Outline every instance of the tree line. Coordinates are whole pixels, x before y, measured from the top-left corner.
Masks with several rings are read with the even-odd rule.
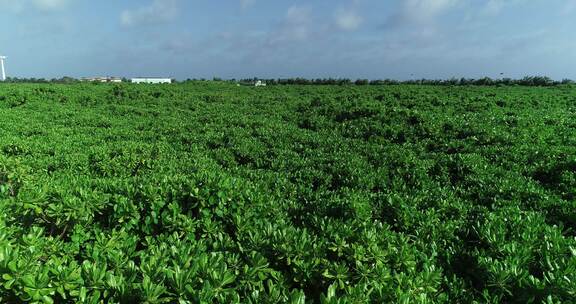
[[[216,77],[211,80],[203,79],[188,79],[180,81],[175,81],[175,83],[186,83],[198,81],[223,81],[248,85],[252,85],[257,81],[261,81],[269,85],[356,85],[360,86],[365,85],[399,85],[403,84],[416,85],[433,85],[466,86],[468,85],[481,86],[515,85],[524,86],[552,86],[576,84],[572,79],[564,79],[560,81],[552,79],[546,76],[527,76],[520,79],[505,78],[495,79],[489,77],[485,77],[476,79],[472,78],[429,79],[395,80],[397,79],[375,79],[371,80],[367,79],[331,78],[319,78],[313,79],[297,77],[298,78],[292,78],[265,79],[261,78],[235,79],[224,80]],[[29,78],[9,77],[3,82],[10,83],[49,83],[70,84],[82,82],[83,80],[72,77],[66,76],[65,77],[48,79],[42,78]],[[129,82],[128,78],[122,78],[122,82]]]
[[[550,86],[575,84],[572,79],[565,79],[558,81],[545,76],[527,76],[520,79],[505,78],[497,79],[486,77],[477,79],[469,78],[433,79],[415,79],[411,80],[379,79],[374,80],[364,79],[359,79],[353,80],[345,78],[329,78],[317,79],[297,78],[275,79],[259,79],[257,78],[240,80],[240,83],[253,83],[258,80],[265,82],[268,85],[398,85],[402,84],[421,85],[439,85],[462,86],[470,85],[483,86],[513,85],[528,86]]]

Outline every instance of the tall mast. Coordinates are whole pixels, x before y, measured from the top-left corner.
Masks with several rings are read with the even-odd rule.
[[[0,56],[1,75],[1,81],[5,81],[6,80],[6,76],[4,62],[7,57],[3,56]]]

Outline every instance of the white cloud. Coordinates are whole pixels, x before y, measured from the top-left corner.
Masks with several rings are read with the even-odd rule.
[[[512,0],[505,1],[501,0],[488,0],[484,9],[484,12],[490,15],[497,15],[503,10],[506,5],[510,5],[518,2],[520,1]]]
[[[284,42],[297,41],[303,41],[308,39],[311,34],[312,19],[310,10],[308,7],[296,6],[291,6],[288,10],[279,28],[275,31],[271,32],[268,41],[269,44],[274,45]]]
[[[0,6],[3,11],[7,10],[12,12],[19,13],[24,11],[27,9],[35,9],[39,10],[48,11],[59,10],[65,8],[72,1],[68,0],[0,0]]]
[[[305,7],[297,6],[293,6],[288,9],[288,10],[285,17],[286,22],[292,24],[299,24],[309,22],[311,13],[309,8]]]
[[[363,18],[355,12],[351,11],[339,10],[336,12],[335,19],[336,25],[342,30],[348,31],[352,31],[358,29],[363,22]]]
[[[179,11],[179,0],[154,0],[149,5],[132,10],[127,10],[121,13],[121,24],[127,26],[135,26],[149,24],[154,24],[168,22],[172,21],[178,17]]]
[[[504,4],[502,1],[498,0],[489,0],[486,5],[485,8],[485,12],[489,13],[490,14],[495,15],[499,13],[501,11]]]
[[[240,5],[242,9],[246,9],[256,4],[256,0],[240,0]]]
[[[402,9],[402,13],[404,17],[417,22],[427,22],[453,8],[458,4],[459,4],[460,0],[405,0]]]
[[[33,3],[37,8],[45,10],[55,10],[64,8],[69,2],[68,0],[32,0]]]
[[[386,22],[386,27],[407,27],[405,26],[414,27],[429,26],[430,24],[435,22],[438,17],[453,9],[463,1],[461,0],[403,0],[399,2],[399,6],[396,12],[391,15]]]
[[[484,13],[490,15],[498,15],[504,10],[508,7],[510,7],[516,5],[525,4],[531,1],[523,0],[488,0],[484,8]],[[563,1],[569,3],[574,2],[574,0],[560,0],[561,3]]]

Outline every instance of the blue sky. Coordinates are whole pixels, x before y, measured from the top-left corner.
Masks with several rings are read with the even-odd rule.
[[[52,78],[66,75],[75,77],[104,75],[131,76],[169,76],[181,79],[188,78],[297,77],[398,78],[500,77],[500,73],[515,78],[527,75],[546,75],[556,79],[569,78],[576,79],[576,0],[238,0],[99,0],[0,0],[0,54],[8,56],[7,69],[10,76]]]

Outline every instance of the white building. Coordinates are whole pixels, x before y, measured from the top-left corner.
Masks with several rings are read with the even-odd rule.
[[[132,83],[136,83],[141,84],[139,83],[155,84],[159,84],[172,83],[172,79],[170,78],[166,78],[148,77],[141,77],[137,78],[132,78],[131,81]]]
[[[256,87],[265,86],[266,86],[266,83],[260,80],[258,80],[255,84]]]

